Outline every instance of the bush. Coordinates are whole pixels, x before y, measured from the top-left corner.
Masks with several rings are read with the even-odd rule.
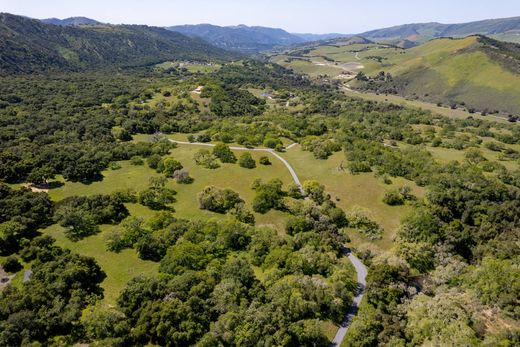
[[[313,200],[319,205],[320,205],[324,202],[325,198],[324,191],[325,193],[325,187],[321,184],[318,182],[314,180],[304,181],[303,187],[305,194]]]
[[[138,156],[135,156],[131,158],[130,161],[131,164],[136,166],[140,166],[144,164],[144,162],[142,158]]]
[[[144,206],[146,206],[154,210],[173,210],[173,208],[166,206],[175,202],[176,191],[165,187],[166,183],[166,178],[162,177],[163,178],[150,178],[150,186],[146,190],[142,191],[138,194],[138,202]]]
[[[221,143],[216,145],[213,149],[213,155],[220,159],[221,163],[235,163],[237,162],[237,158],[227,145],[223,143]]]
[[[198,194],[199,208],[210,211],[220,213],[225,213],[236,206],[238,204],[243,202],[238,193],[230,189],[221,189],[214,186],[207,186],[203,191]]]
[[[288,196],[295,199],[299,199],[303,198],[303,197],[300,186],[299,186],[295,183],[294,183],[290,185],[288,191]]]
[[[272,165],[272,164],[268,157],[267,156],[263,156],[259,159],[259,163],[262,165]]]
[[[284,193],[282,189],[282,182],[278,179],[273,179],[267,183],[263,183],[259,180],[255,180],[254,184],[256,195],[253,201],[253,211],[260,213],[265,213],[274,208],[275,209],[281,210],[285,208],[283,201]]]
[[[407,186],[403,186],[397,190],[387,191],[383,199],[383,202],[391,206],[403,205],[406,202],[404,201],[415,200],[415,198],[411,193],[411,188]]]
[[[111,162],[109,165],[109,167],[110,169],[116,171],[114,170],[118,170],[121,169],[121,165],[117,162]]]
[[[14,256],[10,256],[6,258],[2,264],[3,269],[7,272],[11,273],[15,273],[19,271],[23,268],[21,264],[18,259]]]
[[[182,184],[191,184],[194,180],[193,178],[189,176],[189,172],[186,170],[182,169],[174,172],[173,178],[176,180],[177,183]]]
[[[367,237],[368,239],[373,240],[381,239],[383,231],[381,227],[380,227],[378,223],[372,220],[361,211],[356,211],[349,217],[349,226],[360,231],[363,235]]]
[[[155,170],[158,166],[160,161],[161,161],[161,156],[157,154],[154,154],[147,158],[147,164],[150,168]]]
[[[391,206],[396,206],[405,204],[404,203],[404,199],[402,195],[397,191],[395,190],[391,190],[393,191],[387,191],[384,196],[383,198],[383,202]]]
[[[244,168],[252,169],[256,167],[256,163],[254,159],[252,157],[250,153],[246,152],[241,155],[239,159],[239,165]]]
[[[220,166],[217,161],[217,157],[208,151],[209,150],[202,149],[197,152],[194,157],[194,160],[196,164],[204,167],[208,169],[215,169],[220,167]]]
[[[355,161],[353,162],[349,162],[348,164],[348,168],[351,174],[363,173],[368,172],[373,172],[369,163],[364,161]]]
[[[255,224],[255,218],[253,214],[246,208],[244,203],[242,202],[240,203],[239,203],[229,211],[231,215],[235,216],[236,219],[241,222],[246,224],[253,225]]]
[[[178,161],[172,158],[166,158],[165,160],[164,158],[162,165],[158,165],[163,168],[162,172],[163,172],[165,176],[170,178],[174,177],[175,172],[180,170],[183,169],[183,165]]]
[[[266,138],[263,143],[264,146],[268,148],[274,149],[278,146],[276,145],[282,145],[282,143],[280,139],[268,138]]]

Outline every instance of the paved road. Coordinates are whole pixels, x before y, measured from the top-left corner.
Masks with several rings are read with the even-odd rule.
[[[347,313],[344,321],[341,325],[332,343],[333,346],[340,346],[353,319],[357,313],[360,304],[363,297],[366,284],[367,269],[358,258],[353,255],[346,247],[345,253],[353,265],[356,271],[358,288],[352,304]],[[237,150],[242,150],[264,152],[272,154],[284,164],[291,174],[294,181],[299,187],[303,195],[305,194],[297,174],[287,160],[282,157],[272,149],[256,148],[236,147],[230,146],[230,149]],[[184,145],[194,145],[210,147],[214,147],[214,144],[193,142],[189,142],[169,140],[174,143]],[[293,144],[287,148],[291,148],[297,144]]]
[[[270,153],[278,159],[286,166],[290,173],[294,181],[301,191],[302,195],[305,195],[302,185],[296,173],[290,164],[282,157],[272,149],[258,148],[254,148],[238,147],[230,146],[230,149],[234,150],[238,150],[264,152]],[[177,144],[186,145],[194,145],[210,147],[214,147],[215,144],[206,143],[192,142],[178,141],[169,139],[170,141]]]
[[[335,338],[333,339],[332,346],[340,346],[348,330],[348,329],[357,313],[364,294],[366,283],[367,270],[363,263],[356,257],[351,253],[349,249],[345,249],[345,254],[347,254],[349,259],[353,265],[357,273],[357,283],[358,287],[357,292],[350,307],[344,320],[337,332]]]

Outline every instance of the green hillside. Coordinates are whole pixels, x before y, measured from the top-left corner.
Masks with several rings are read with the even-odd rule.
[[[364,73],[372,74],[368,81],[357,81],[352,85],[385,93],[390,93],[452,105],[465,105],[470,109],[494,111],[495,110],[505,113],[520,113],[520,85],[518,51],[519,47],[513,44],[505,44],[486,38],[474,36],[461,39],[437,39],[417,47],[406,50],[398,51],[392,49],[386,52],[381,63],[371,65]],[[388,74],[384,77],[380,75],[375,76],[380,70]],[[366,60],[368,52],[363,52]]]
[[[84,68],[117,66],[122,67],[148,65],[171,60],[220,60],[229,59],[235,56],[226,51],[208,44],[200,39],[192,38],[160,28],[154,27],[131,25],[95,25],[79,27],[70,27],[45,24],[39,21],[8,14],[0,14],[0,72],[5,73],[27,73],[52,69],[60,69],[73,70]]]
[[[405,49],[387,44],[366,43],[362,44],[349,44],[341,41],[290,52],[271,57],[272,61],[276,62],[301,73],[306,73],[314,77],[330,77],[340,80],[352,88],[387,94],[394,94],[435,103],[463,106],[469,110],[482,111],[498,111],[504,115],[520,113],[520,45],[498,41],[482,36],[470,36],[462,39],[436,39],[415,47]]]

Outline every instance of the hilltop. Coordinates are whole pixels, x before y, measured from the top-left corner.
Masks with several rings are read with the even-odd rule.
[[[63,19],[53,18],[43,19],[41,20],[43,23],[64,26],[83,25],[93,25],[102,24],[102,23],[92,19],[84,17],[70,17],[68,18]]]
[[[435,38],[448,37],[462,37],[479,34],[488,36],[500,40],[516,42],[520,42],[520,17],[511,17],[513,18],[493,19],[485,20],[459,24],[421,23],[407,24],[365,32],[360,35],[374,41],[385,42],[405,39],[414,42],[422,43]]]
[[[101,24],[85,26],[60,26],[42,23],[41,21],[4,13],[0,15],[0,70],[5,73],[28,73],[53,69],[72,70],[91,68],[122,67],[128,67],[154,64],[170,60],[226,60],[237,56],[222,49],[212,46],[200,39],[190,37],[161,28],[138,25],[107,25]]]
[[[383,93],[396,93],[404,96],[452,106],[461,105],[475,111],[499,111],[503,113],[520,113],[520,54],[520,46],[512,43],[507,43],[480,36],[471,36],[461,39],[436,39],[419,46],[406,50],[379,49],[377,55],[373,50],[371,55],[381,57],[380,63],[374,61],[364,69],[371,76],[367,81],[358,81],[353,85]]]

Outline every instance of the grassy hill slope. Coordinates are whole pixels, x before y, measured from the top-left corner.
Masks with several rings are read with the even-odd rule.
[[[368,41],[354,43],[343,40],[309,45],[304,49],[296,49],[271,57],[272,61],[314,77],[338,78],[350,87],[387,94],[397,94],[409,98],[447,105],[461,105],[479,111],[499,111],[504,115],[520,113],[520,45],[512,43],[498,41],[484,36],[470,36],[462,39],[435,39],[418,46],[406,49],[387,44],[378,44]],[[368,78],[354,78],[359,72],[363,72]]]
[[[63,69],[67,70],[98,67],[115,66],[121,67],[146,65],[158,63],[169,60],[221,60],[231,58],[235,55],[213,46],[199,39],[189,37],[160,28],[154,27],[131,25],[93,25],[80,27],[74,26],[58,26],[46,24],[39,21],[8,14],[0,14],[0,73],[28,73],[53,69]]]
[[[469,108],[474,108],[478,110],[496,110],[506,113],[520,113],[520,61],[518,57],[519,46],[512,44],[504,44],[491,39],[477,36],[472,36],[462,39],[437,39],[411,49],[399,51],[393,50],[386,55],[382,63],[372,66],[372,73],[377,70],[389,73],[394,77],[389,81],[387,76],[386,81],[374,80],[360,84],[383,92],[394,91],[401,95],[423,99],[430,101],[454,104],[465,104]]]

